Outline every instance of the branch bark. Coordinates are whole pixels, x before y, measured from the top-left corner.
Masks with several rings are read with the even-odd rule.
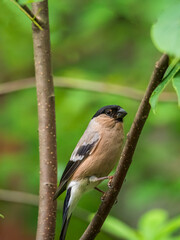
[[[94,239],[99,232],[115,201],[120,190],[128,170],[132,161],[132,159],[138,140],[144,125],[148,117],[151,108],[149,102],[150,97],[152,93],[162,80],[164,74],[168,66],[168,56],[164,54],[156,64],[153,74],[152,74],[150,82],[143,98],[141,102],[133,123],[127,137],[121,156],[116,172],[114,176],[112,184],[112,188],[107,191],[106,197],[104,201],[100,206],[96,214],[84,233],[80,239],[83,240],[90,240]]]
[[[49,239],[54,239],[55,232],[56,216],[56,208],[57,202],[52,200],[57,184],[57,165],[56,142],[55,108],[55,102],[53,82],[51,71],[51,65],[50,42],[49,29],[48,6],[48,2],[49,1],[45,0],[41,2],[35,2],[31,5],[34,13],[40,21],[44,23],[44,29],[40,30],[35,24],[32,25],[33,33],[34,56],[35,64],[36,85],[37,93],[38,109],[39,131],[39,144],[40,166],[40,185],[38,223],[36,239],[41,240]]]

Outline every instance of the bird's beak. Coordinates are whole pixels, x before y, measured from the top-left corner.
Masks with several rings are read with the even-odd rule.
[[[117,119],[123,119],[127,114],[127,112],[123,109],[121,107],[121,109],[117,111]]]

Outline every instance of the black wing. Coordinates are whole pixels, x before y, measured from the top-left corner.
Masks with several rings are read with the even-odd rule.
[[[96,147],[100,139],[100,137],[98,133],[96,132],[88,133],[88,131],[85,131],[85,132],[80,140],[77,145],[71,156],[70,160],[67,165],[64,171],[60,181],[60,184],[54,196],[54,200],[55,199],[62,193],[66,190],[66,187],[67,183],[75,171],[78,167],[93,151]],[[87,136],[87,139],[84,138]]]

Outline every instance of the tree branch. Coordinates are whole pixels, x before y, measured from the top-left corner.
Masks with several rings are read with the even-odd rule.
[[[55,109],[55,102],[53,82],[51,71],[51,63],[50,44],[49,27],[48,6],[48,2],[49,1],[45,0],[40,2],[34,2],[32,5],[33,12],[39,13],[39,17],[44,23],[44,29],[41,31],[36,25],[32,24],[33,34],[34,55],[35,65],[36,85],[37,93],[38,109],[39,131],[39,144],[40,166],[40,185],[38,223],[36,239],[41,240],[49,239],[54,239],[55,234],[56,214],[56,208],[57,202],[52,200],[56,189],[57,183],[57,164],[56,141]]]
[[[85,80],[72,78],[62,77],[54,77],[54,85],[57,87],[63,88],[64,89],[81,90],[92,92],[96,92],[101,93],[126,97],[133,100],[140,101],[142,100],[143,94],[144,92],[140,90],[129,87],[113,84],[96,81]],[[33,78],[26,78],[28,79],[23,79],[9,82],[1,83],[0,86],[0,95],[9,93],[25,89],[32,88],[35,86],[35,79]],[[163,92],[160,96],[160,97],[159,101],[164,102],[177,102],[177,97],[175,93],[171,92]]]
[[[43,22],[40,21],[28,7],[29,6],[23,5],[25,4],[21,4],[16,0],[10,0],[27,16],[40,30],[43,30]]]
[[[40,197],[34,194],[23,192],[11,190],[0,189],[0,201],[11,202],[16,203],[29,205],[34,206],[38,206],[39,198]]]
[[[148,87],[144,96],[141,102],[135,118],[130,130],[127,136],[127,140],[126,140],[116,172],[114,176],[112,184],[112,188],[107,191],[106,197],[104,201],[100,206],[96,214],[84,233],[80,239],[83,240],[90,240],[94,239],[99,232],[115,201],[120,190],[128,170],[132,161],[132,159],[138,140],[144,125],[148,117],[151,108],[149,102],[150,97],[152,93],[162,80],[164,74],[168,66],[168,60],[169,60],[167,55],[163,55],[158,62],[157,62]]]
[[[34,206],[38,206],[39,204],[39,196],[37,195],[25,192],[10,190],[0,189],[0,201],[10,202]],[[92,214],[86,210],[79,207],[78,206],[76,211],[75,209],[74,215],[78,218],[84,221],[89,222],[89,216]],[[58,201],[58,209],[62,210],[63,206],[63,201]]]

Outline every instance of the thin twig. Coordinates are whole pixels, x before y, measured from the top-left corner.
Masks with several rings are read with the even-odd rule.
[[[39,196],[34,194],[23,192],[10,190],[0,189],[0,201],[11,202],[22,204],[24,204],[34,206],[38,206],[39,198]]]
[[[168,66],[168,56],[164,54],[156,64],[149,85],[141,102],[135,118],[130,130],[127,136],[127,140],[126,140],[116,172],[114,176],[112,184],[112,188],[107,193],[104,202],[100,206],[96,214],[84,233],[80,239],[83,240],[90,240],[94,239],[99,232],[115,201],[120,190],[128,170],[132,161],[132,158],[139,138],[144,125],[148,117],[151,108],[149,102],[150,97],[155,88],[159,85]]]
[[[15,0],[11,0],[27,17],[41,30],[43,30],[43,24],[34,14],[28,7],[27,5],[21,4],[17,1]]]
[[[8,202],[12,203],[28,205],[36,207],[38,207],[39,203],[39,196],[37,195],[25,192],[17,191],[12,190],[0,189],[0,201]],[[92,213],[80,207],[77,207],[74,212],[73,215],[79,219],[85,222],[89,223],[90,215],[91,217]],[[117,238],[116,234],[111,233],[106,229],[108,228],[103,228],[102,231],[111,236],[113,236],[113,240],[115,238]],[[63,207],[63,201],[58,200],[58,205],[57,209],[62,211]]]
[[[38,208],[39,202],[39,196],[34,194],[18,191],[10,190],[0,189],[0,201],[10,202],[22,204],[34,206],[37,206]],[[83,209],[79,207],[78,207],[76,212],[75,210],[75,216],[87,222],[88,222],[89,216],[92,214],[86,210]],[[62,211],[63,205],[63,201],[58,201],[58,209],[61,209]]]
[[[114,95],[125,97],[133,100],[140,101],[142,100],[143,94],[144,92],[134,88],[113,84],[96,81],[94,81],[79,79],[63,77],[54,77],[54,83],[55,87],[57,87],[65,89],[80,90],[100,93]],[[23,79],[10,82],[1,83],[0,86],[0,95],[10,93],[21,90],[35,87],[35,79],[33,78],[26,78],[28,79]],[[177,102],[177,97],[175,93],[171,92],[163,92],[160,97],[159,101],[164,102]]]
[[[55,111],[55,101],[53,81],[52,77],[51,68],[50,36],[49,31],[48,1],[49,0],[45,0],[40,2],[34,2],[32,5],[33,12],[38,13],[40,18],[45,24],[43,32],[39,30],[36,25],[32,24],[33,34],[34,57],[35,63],[36,86],[37,92],[38,111],[39,133],[39,146],[40,168],[40,183],[38,223],[36,238],[38,240],[49,240],[54,239],[55,234],[56,216],[56,201],[53,201],[53,197],[56,190],[57,184],[57,167],[56,134]]]

